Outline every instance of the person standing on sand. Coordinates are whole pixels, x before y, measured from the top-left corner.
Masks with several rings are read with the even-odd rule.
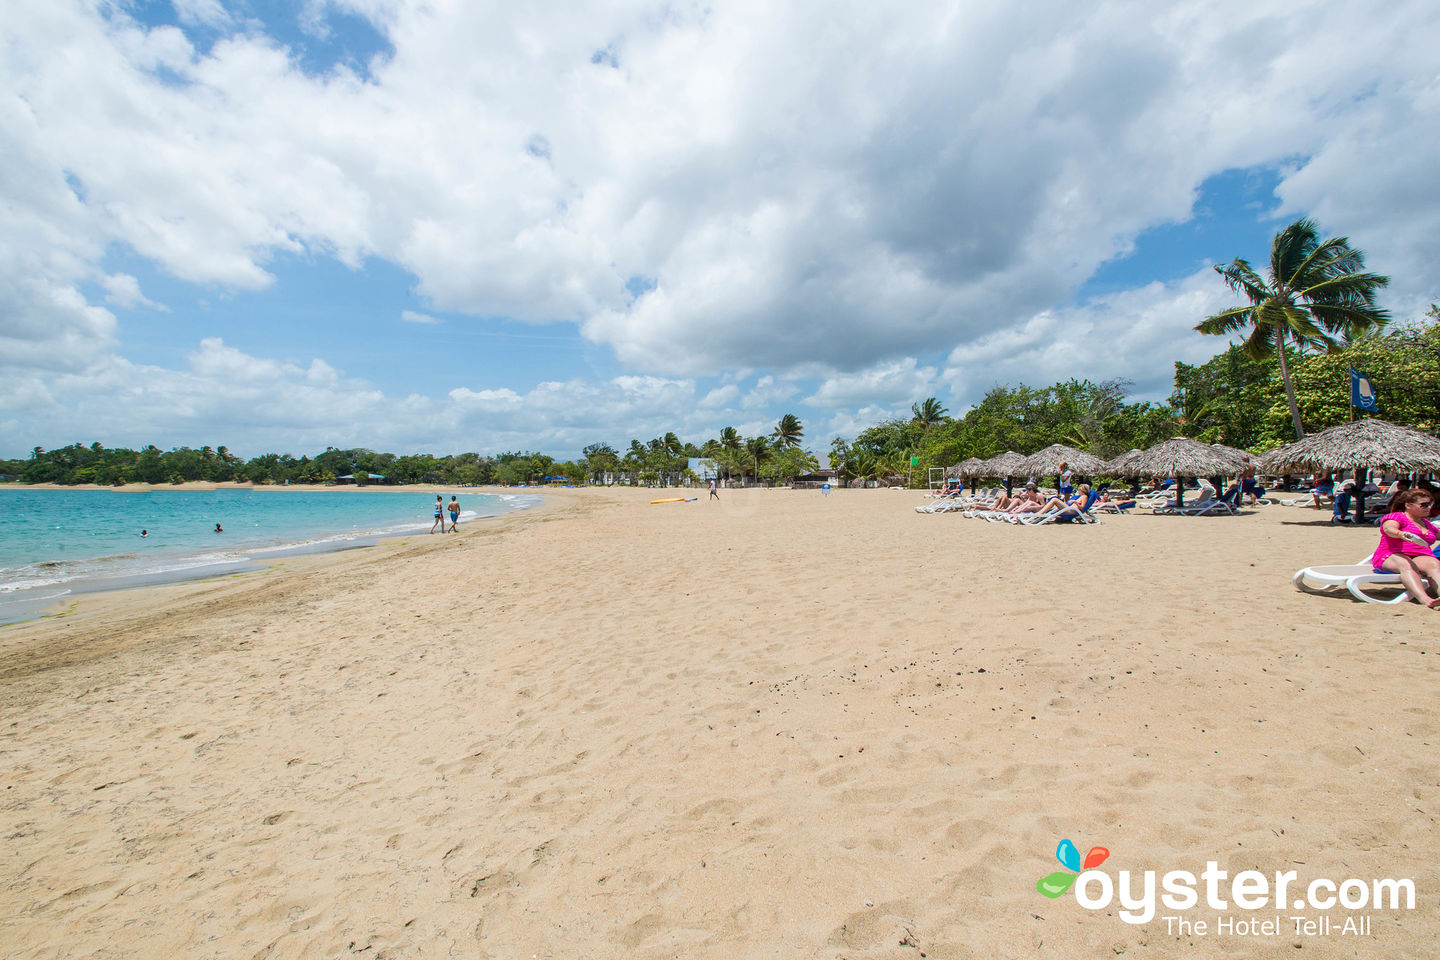
[[[437,494],[434,506],[434,521],[430,533],[436,532],[436,527],[440,527],[440,532],[445,532],[443,503],[443,496]]]
[[[457,497],[453,495],[448,505],[448,509],[451,523],[449,532],[455,532],[458,525],[458,519],[460,512],[460,508]]]
[[[719,499],[715,480],[711,479],[709,482],[709,499]]]

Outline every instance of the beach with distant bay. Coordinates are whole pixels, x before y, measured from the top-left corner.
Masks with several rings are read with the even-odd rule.
[[[921,491],[722,489],[717,501],[650,504],[669,490],[545,489],[542,503],[439,535],[378,538],[371,549],[286,557],[232,577],[68,596],[60,616],[0,627],[0,831],[0,954],[15,958],[124,957],[958,958],[985,957],[1409,957],[1426,955],[1440,933],[1438,615],[1415,604],[1381,606],[1297,593],[1289,578],[1302,565],[1352,561],[1375,549],[1376,530],[1331,526],[1328,511],[1270,505],[1234,517],[1108,516],[1095,525],[1021,527],[915,513]],[[1211,921],[1207,933],[1166,923],[1164,905],[1144,924],[1037,892],[1062,840],[1108,850],[1107,871],[1295,871],[1300,878],[1414,878],[1416,909],[1366,909],[1367,934],[1295,932],[1288,909],[1229,914],[1279,920],[1279,934],[1219,933],[1204,901],[1185,916]]]

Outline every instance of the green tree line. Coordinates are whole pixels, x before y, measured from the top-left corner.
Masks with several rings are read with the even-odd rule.
[[[829,447],[829,463],[846,480],[924,483],[930,467],[944,467],[969,457],[989,457],[1010,449],[1026,453],[1060,442],[1107,458],[1179,435],[1262,452],[1293,439],[1293,418],[1277,353],[1258,359],[1237,343],[1200,365],[1175,362],[1172,392],[1166,403],[1127,401],[1128,381],[1069,380],[1046,387],[998,385],[956,419],[933,397],[912,406],[912,416],[879,422],[852,439],[834,438]],[[161,450],[152,445],[139,450],[79,444],[48,450],[36,447],[27,460],[0,460],[0,473],[27,483],[102,484],[248,481],[255,483],[331,483],[350,475],[360,483],[474,485],[558,482],[672,485],[696,478],[688,469],[690,459],[708,460],[722,480],[778,484],[819,468],[816,456],[803,448],[804,424],[787,413],[768,435],[744,437],[732,426],[700,444],[682,442],[673,431],[647,441],[633,439],[623,453],[604,441],[586,446],[578,458],[563,461],[540,453],[405,455],[331,447],[313,456],[269,453],[243,461],[223,446]],[[1334,350],[1288,345],[1286,362],[1303,428],[1316,431],[1349,419],[1349,367],[1364,371],[1376,389],[1382,418],[1432,433],[1440,428],[1440,311],[1434,306],[1424,320],[1368,333]]]
[[[829,447],[829,463],[846,480],[923,484],[931,467],[944,467],[969,457],[989,457],[1010,449],[1026,453],[1060,442],[1107,458],[1179,435],[1262,452],[1293,439],[1293,419],[1277,353],[1258,359],[1237,343],[1200,365],[1175,362],[1173,388],[1167,402],[1128,401],[1129,381],[1069,380],[1046,387],[997,385],[961,417],[951,417],[935,397],[913,405],[912,416],[879,422],[852,439],[834,438]],[[695,479],[688,469],[690,459],[709,460],[722,480],[778,484],[819,468],[816,456],[804,448],[804,424],[787,413],[768,435],[744,437],[732,426],[700,444],[682,442],[673,431],[646,441],[633,439],[623,453],[607,442],[591,443],[576,459],[563,461],[540,453],[405,455],[331,447],[313,456],[269,453],[243,461],[223,446],[161,450],[152,445],[139,450],[79,444],[48,450],[36,447],[28,459],[0,461],[0,473],[27,483],[100,484],[250,481],[254,483],[330,483],[349,475],[361,483],[513,484],[554,482],[671,485]],[[1434,306],[1424,320],[1370,332],[1332,350],[1289,344],[1285,353],[1303,428],[1314,431],[1349,419],[1349,368],[1354,365],[1372,380],[1384,419],[1434,433],[1440,428],[1440,310]]]
[[[769,436],[744,438],[731,426],[701,445],[681,442],[673,431],[648,441],[632,440],[624,455],[604,441],[587,446],[579,459],[563,461],[541,453],[509,452],[491,457],[472,452],[455,455],[398,455],[361,448],[345,449],[330,447],[315,456],[269,453],[246,460],[232,455],[226,446],[162,450],[152,444],[139,450],[78,443],[55,449],[34,448],[28,460],[0,460],[0,474],[27,483],[123,485],[133,483],[225,482],[331,484],[350,477],[359,485],[429,483],[449,485],[510,485],[564,482],[672,485],[697,478],[689,468],[691,459],[708,459],[723,477],[750,482],[783,482],[817,468],[816,457],[800,448],[804,427],[796,416],[787,413]]]
[[[951,418],[934,397],[913,406],[912,416],[877,423],[852,440],[837,438],[831,445],[830,462],[846,479],[923,482],[930,467],[945,467],[970,457],[986,458],[1011,450],[1029,454],[1057,442],[1108,458],[1179,435],[1261,452],[1294,440],[1294,418],[1277,351],[1258,359],[1238,343],[1198,366],[1175,362],[1172,392],[1166,403],[1126,402],[1129,381],[1071,380],[1040,388],[1023,384],[996,386],[961,417]],[[1286,346],[1286,364],[1294,390],[1294,407],[1305,430],[1317,431],[1350,419],[1350,367],[1369,376],[1380,403],[1379,417],[1431,433],[1440,431],[1440,324],[1440,311],[1433,307],[1425,320],[1384,330],[1372,329],[1345,345],[1322,349],[1296,344]]]

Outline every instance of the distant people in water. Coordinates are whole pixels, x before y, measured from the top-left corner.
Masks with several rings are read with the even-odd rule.
[[[447,507],[451,523],[449,532],[456,532],[460,510],[460,506],[457,497],[453,495]]]
[[[434,521],[429,532],[433,534],[438,526],[441,533],[445,532],[444,513],[444,505],[443,496],[437,494],[435,499],[434,510]]]
[[[139,536],[143,539],[148,537],[148,530],[143,528]]]
[[[221,523],[217,522],[214,529],[214,533],[224,533]]]

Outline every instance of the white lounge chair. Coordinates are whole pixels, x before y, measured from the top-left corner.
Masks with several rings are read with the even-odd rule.
[[[1342,589],[1348,591],[1355,599],[1368,603],[1395,604],[1411,600],[1409,593],[1403,589],[1400,575],[1392,573],[1376,573],[1366,557],[1358,563],[1346,565],[1328,565],[1303,568],[1294,574],[1292,581],[1296,588],[1306,593],[1325,594]],[[1383,599],[1369,594],[1362,590],[1364,586],[1402,587],[1401,592],[1393,598]]]
[[[1237,511],[1227,502],[1220,499],[1207,499],[1196,501],[1180,506],[1175,505],[1173,501],[1153,508],[1153,513],[1159,515],[1195,516],[1210,515],[1235,515]]]
[[[1093,490],[1088,493],[1083,503],[1073,503],[1043,511],[1035,511],[1010,515],[1000,518],[1007,522],[1019,525],[1037,525],[1061,522],[1095,523],[1099,519],[1091,512],[1100,495],[1098,491]]]

